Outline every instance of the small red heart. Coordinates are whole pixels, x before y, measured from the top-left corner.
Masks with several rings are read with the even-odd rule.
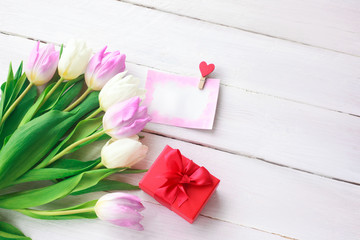
[[[215,65],[213,64],[208,64],[204,61],[202,61],[199,65],[199,67],[202,77],[204,77],[208,75],[212,72],[214,71],[215,67]]]

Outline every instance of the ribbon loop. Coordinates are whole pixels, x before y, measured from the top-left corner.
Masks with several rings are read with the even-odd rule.
[[[178,199],[178,203],[179,207],[186,201],[187,201],[189,197],[186,190],[190,185],[197,186],[203,186],[207,185],[212,184],[211,174],[205,169],[207,168],[197,166],[192,160],[183,159],[181,154],[178,149],[172,149],[169,153],[165,155],[165,159],[166,165],[169,171],[160,176],[166,179],[165,183],[156,190],[154,196],[164,204],[170,206]],[[185,164],[182,163],[186,160]]]

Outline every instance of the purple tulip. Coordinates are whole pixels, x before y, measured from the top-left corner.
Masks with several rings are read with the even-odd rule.
[[[114,138],[119,139],[119,138],[128,137],[132,136],[140,132],[151,119],[147,112],[147,106],[139,106],[141,99],[138,97],[133,97],[128,100],[121,102],[116,103],[109,108],[105,113],[103,120],[103,126],[107,134]]]
[[[27,63],[26,62],[25,71],[27,77],[30,82],[37,86],[43,85],[51,80],[57,68],[58,63],[59,59],[59,52],[55,50],[54,44],[49,44],[42,48],[39,48],[40,42],[38,41],[35,46],[31,53]]]
[[[139,212],[145,209],[142,204],[140,199],[136,196],[124,193],[117,192],[115,193],[110,193],[103,196],[98,200],[95,206],[95,212],[99,219],[104,220],[119,226],[123,226],[140,231],[145,229],[143,227],[139,222],[143,217]]]
[[[112,52],[105,52],[107,47],[106,45],[104,48],[93,56],[90,61],[85,72],[85,79],[86,83],[90,89],[95,90],[101,90],[104,85],[114,76],[119,73],[125,71],[125,63],[126,55],[122,54],[118,51]]]

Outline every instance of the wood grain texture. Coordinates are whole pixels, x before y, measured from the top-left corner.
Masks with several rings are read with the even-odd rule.
[[[245,239],[263,240],[264,239],[277,240],[286,239],[278,235],[264,232],[230,223],[215,220],[201,216],[197,219],[197,223],[192,225],[173,215],[170,211],[163,207],[153,203],[143,202],[146,209],[143,214],[145,219],[141,222],[145,225],[145,230],[141,232],[120,227],[111,224],[97,219],[87,219],[60,221],[56,220],[46,220],[33,219],[12,211],[0,209],[1,220],[6,220],[19,228],[28,236],[35,240],[62,240],[66,239],[71,240],[91,240],[138,239],[147,239],[151,240],[160,239],[212,239],[216,240],[222,237],[225,239],[232,239],[239,237]]]
[[[165,208],[151,201],[143,202],[146,207],[143,223],[146,229],[144,232],[138,232],[116,226],[97,220],[52,221],[48,221],[33,219],[11,211],[0,209],[0,221],[6,221],[11,223],[18,227],[27,235],[31,237],[35,240],[62,239],[120,239],[195,239],[219,239],[220,235],[228,239],[234,238],[234,236],[246,239],[284,239],[281,235],[274,233],[248,227],[218,219],[214,219],[210,216],[200,216],[197,220],[195,224],[191,225]],[[5,78],[9,59],[12,59],[14,66],[18,65],[22,59],[26,59],[29,51],[34,45],[34,41],[17,37],[0,34],[0,50],[8,59],[0,58],[0,81],[3,82]],[[84,196],[70,197],[47,205],[48,209],[60,208],[77,204],[100,197],[103,193],[89,194]],[[82,156],[78,158],[83,160],[83,156],[96,158],[100,151],[100,146],[92,147],[75,152],[72,157]],[[141,176],[137,175],[129,179],[123,180],[137,184]],[[163,147],[161,142],[159,148]]]
[[[213,77],[221,77],[222,83],[214,130],[210,131],[179,128],[164,125],[148,124],[143,141],[150,148],[146,159],[135,167],[148,168],[166,144],[181,150],[183,154],[206,168],[221,180],[220,185],[195,223],[191,225],[141,191],[131,192],[143,198],[146,208],[143,221],[146,231],[139,232],[117,227],[97,220],[51,221],[35,220],[7,210],[0,209],[0,220],[7,220],[20,228],[35,240],[62,239],[271,239],[360,239],[360,164],[359,160],[360,150],[360,101],[358,95],[360,88],[360,66],[358,33],[359,26],[350,21],[359,19],[358,2],[349,0],[341,1],[272,1],[210,1],[198,14],[199,20],[194,19],[195,10],[206,1],[199,0],[178,2],[127,0],[145,7],[113,0],[46,1],[2,0],[0,6],[0,81],[4,81],[10,59],[16,65],[27,56],[37,39],[58,44],[66,42],[70,37],[83,37],[97,51],[106,43],[111,50],[119,49],[128,55],[127,67],[129,72],[145,81],[147,70],[152,69],[192,76],[199,76],[198,63],[203,60],[214,62],[217,67]],[[46,207],[63,207],[99,197],[103,192],[64,199],[48,205]],[[92,145],[74,153],[73,157],[97,157],[101,147]],[[142,175],[116,175],[111,178],[137,184]]]
[[[150,148],[146,159],[133,167],[138,168],[148,168],[167,144],[174,148],[180,149],[183,154],[201,166],[205,166],[209,171],[221,180],[217,190],[203,210],[200,215],[239,225],[261,230],[266,232],[297,239],[358,239],[360,235],[359,229],[360,223],[359,207],[360,187],[293,170],[283,167],[276,166],[256,160],[196,145],[151,134],[143,133],[145,137],[142,142]],[[92,158],[99,154],[102,145],[93,145],[82,149],[71,157],[85,156],[90,150],[93,154]],[[137,184],[143,174],[131,175],[123,175],[119,174],[110,178]],[[156,217],[154,221],[163,217],[167,219],[176,218],[179,224],[186,222],[163,207],[164,211]],[[158,204],[155,200],[142,191],[132,191],[148,203]],[[194,227],[203,227],[201,222],[195,220]],[[221,233],[211,233],[221,239]],[[148,207],[149,211],[153,211],[152,207]],[[145,228],[149,229],[146,221]],[[147,220],[152,218],[144,216]]]
[[[191,225],[183,220],[172,215],[168,210],[161,206],[152,203],[144,202],[146,209],[144,212],[144,219],[142,222],[146,227],[144,231],[140,232],[116,226],[106,222],[96,219],[91,220],[87,219],[61,221],[53,220],[45,220],[33,219],[12,211],[0,209],[0,215],[6,218],[0,218],[0,220],[6,220],[19,228],[28,236],[35,240],[62,240],[66,239],[71,240],[90,240],[139,239],[219,239],[219,237],[223,237],[227,239],[234,239],[234,236],[246,239],[256,239],[260,240],[265,239],[277,240],[281,239],[286,240],[283,237],[273,234],[221,221],[214,220],[206,217],[200,216],[196,224]]]
[[[231,222],[298,239],[360,239],[360,210],[360,187],[281,167],[265,163],[260,161],[199,146],[181,141],[146,134],[143,143],[149,146],[150,151],[146,160],[134,167],[148,167],[158,155],[166,144],[181,150],[183,154],[199,164],[204,166],[221,181],[215,194],[203,210],[202,215],[213,217]],[[144,193],[140,191],[140,195],[144,200],[155,201]],[[127,175],[137,181],[138,177]]]
[[[148,124],[146,130],[170,137],[184,140],[234,153],[262,159],[275,163],[330,177],[357,183],[360,183],[360,164],[358,160],[360,156],[360,150],[358,146],[360,139],[360,118],[301,104],[295,103],[272,97],[256,94],[232,87],[222,85],[220,91],[219,103],[213,131],[188,129],[156,124]],[[1,46],[6,46],[2,52],[15,55],[11,58],[18,62],[26,57],[34,42],[15,37],[0,35]],[[147,67],[132,64],[127,65],[129,72],[145,81],[147,72]],[[0,76],[6,77],[8,60],[0,59]],[[20,46],[13,49],[7,46]]]
[[[228,26],[273,37],[284,39],[354,55],[360,56],[360,11],[360,2],[355,0],[338,0],[334,1],[320,0],[316,1],[308,0],[299,1],[293,0],[277,0],[273,1],[261,0],[226,0],[222,1],[210,0],[177,0],[173,1],[159,0],[120,0],[126,2],[157,9],[158,10],[198,19],[209,22]]]
[[[72,1],[68,0],[60,1],[47,1],[35,0],[30,2],[23,0],[5,0],[0,2],[0,31],[12,33],[52,42],[62,43],[73,37],[79,37],[87,39],[97,49],[108,43],[115,49],[119,49],[127,54],[129,62],[143,65],[192,76],[200,76],[197,65],[203,60],[214,63],[217,67],[213,76],[221,78],[223,84],[232,86],[254,92],[278,97],[343,112],[360,115],[360,100],[356,97],[360,89],[358,78],[360,74],[360,58],[259,35],[235,29],[157,11],[112,0]]]

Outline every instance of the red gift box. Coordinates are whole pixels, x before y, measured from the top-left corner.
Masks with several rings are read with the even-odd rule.
[[[179,150],[166,146],[148,171],[139,183],[139,187],[145,192],[152,196],[159,202],[182,217],[192,224],[216,188],[220,180],[209,173],[204,167],[200,167],[192,161],[182,155]]]

